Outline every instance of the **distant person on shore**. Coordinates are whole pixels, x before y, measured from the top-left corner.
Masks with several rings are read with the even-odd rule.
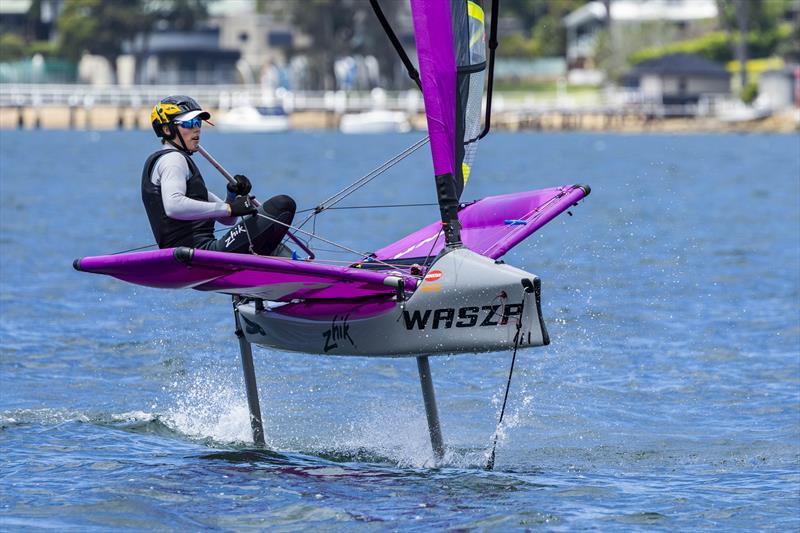
[[[291,224],[296,208],[294,200],[285,194],[272,197],[256,209],[250,196],[251,182],[245,175],[235,175],[236,184],[228,183],[226,200],[222,200],[208,190],[201,174],[191,157],[198,149],[202,122],[210,120],[210,113],[203,110],[195,100],[187,96],[167,96],[156,104],[151,113],[152,126],[163,147],[149,156],[144,165],[141,184],[142,198],[155,239],[160,248],[183,246],[223,252],[254,253],[261,255],[276,255],[276,251],[286,248],[280,244],[289,228],[258,215],[265,215],[286,224]],[[236,225],[217,240],[214,234],[215,221],[228,225]],[[236,224],[237,217],[243,217],[242,222]]]

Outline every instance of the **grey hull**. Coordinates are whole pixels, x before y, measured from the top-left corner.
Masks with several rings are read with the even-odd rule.
[[[246,338],[253,343],[281,350],[326,355],[396,357],[430,354],[473,353],[513,348],[519,326],[520,348],[547,345],[550,341],[541,315],[539,278],[510,265],[500,264],[462,247],[444,254],[432,265],[425,280],[405,302],[396,302],[394,307],[375,316],[355,319],[352,314],[337,315],[324,320],[310,320],[281,314],[271,305],[259,310],[254,303],[239,305]]]

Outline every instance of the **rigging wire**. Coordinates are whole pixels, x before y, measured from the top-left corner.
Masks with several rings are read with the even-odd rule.
[[[323,239],[316,235],[316,219],[311,233],[300,230],[307,222],[325,210],[330,209],[353,209],[366,208],[409,207],[439,205],[430,203],[426,204],[407,204],[364,206],[344,206],[337,208],[332,207],[404,159],[429,142],[429,138],[427,135],[371,171],[313,208],[302,210],[297,213],[312,212],[305,220],[296,226],[287,225],[273,219],[265,217],[302,233],[310,237],[306,242],[307,246],[314,237],[322,241],[344,249],[364,257],[368,255],[351,250],[334,242]],[[147,249],[158,245],[154,243],[117,252],[114,255]],[[221,228],[213,232],[226,230],[226,228]]]
[[[109,255],[117,255],[130,252],[143,250],[157,246],[157,243],[153,243],[151,244],[145,245],[125,250],[114,252]]]
[[[361,209],[390,208],[422,207],[436,206],[439,204],[430,202],[431,203],[394,204],[374,205],[352,206],[329,207],[325,209],[336,210]],[[314,211],[318,208],[309,208],[297,211],[298,214]]]
[[[315,207],[310,215],[302,222],[297,227],[302,227],[312,218],[323,211],[330,208],[347,197],[358,189],[362,187],[387,170],[398,163],[429,142],[429,137],[426,136],[360,178],[343,189],[322,202]]]
[[[494,433],[493,440],[492,449],[488,460],[485,469],[489,471],[493,470],[495,462],[496,447],[500,428],[502,423],[505,411],[517,354],[521,337],[521,331],[525,305],[525,301],[526,297],[529,292],[529,288],[525,286],[521,305],[520,314],[517,323],[517,329],[514,338],[514,346],[512,356],[504,397],[498,422]]]
[[[378,0],[370,0],[371,6],[386,34],[387,35],[407,70],[409,76],[416,84],[422,91],[420,75],[405,51],[400,41],[397,37],[388,20],[385,16],[379,4]]]
[[[441,228],[437,233],[436,237],[433,242],[426,256],[424,261],[423,266],[427,267],[433,251],[439,239],[444,232]]]
[[[437,203],[412,203],[410,204],[392,204],[376,205],[348,206],[330,207],[326,209],[337,210],[368,209],[402,208],[413,207],[426,207],[437,206]],[[136,247],[120,251],[114,252],[110,255],[114,255],[147,249],[157,246],[157,243],[153,243]],[[298,214],[314,211],[317,208],[309,208],[297,211]],[[230,227],[222,227],[214,230],[214,234],[224,231],[228,231]],[[303,242],[308,246],[310,239]],[[320,249],[318,251],[334,251],[332,250]],[[337,253],[345,253],[340,250],[336,250]],[[315,235],[316,226],[312,232]]]
[[[381,260],[371,257],[370,254],[358,251],[335,242],[324,238],[307,231],[303,230],[299,227],[287,224],[267,215],[256,213],[256,216],[264,218],[274,223],[276,223],[286,227],[291,230],[302,233],[312,238],[314,238],[333,246],[352,253],[362,257],[370,257],[370,262],[384,265],[391,268],[395,268],[394,266]]]

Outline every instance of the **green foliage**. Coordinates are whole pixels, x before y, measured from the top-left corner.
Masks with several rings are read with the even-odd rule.
[[[720,21],[723,27],[729,30],[738,29],[737,11],[742,8],[747,28],[752,31],[765,32],[775,30],[783,14],[791,9],[793,0],[717,0]]]
[[[614,26],[613,31],[606,29],[598,33],[595,58],[597,67],[604,71],[608,79],[615,80],[619,79],[629,67],[628,58],[640,50],[644,50],[656,47],[662,47],[674,42],[680,33],[680,29],[667,21],[650,21],[639,24],[629,24]]]
[[[644,48],[632,54],[628,59],[631,64],[636,64],[661,57],[667,55],[679,53],[698,54],[718,62],[726,62],[732,59],[732,42],[728,33],[721,31],[709,33],[700,37],[656,47]]]
[[[566,38],[565,29],[561,21],[561,15],[555,13],[551,13],[539,19],[533,29],[533,33],[532,37],[536,44],[540,56],[547,56],[551,57],[564,55],[566,50]]]
[[[25,54],[26,43],[22,37],[14,33],[5,33],[0,36],[0,61],[4,62],[17,60],[23,58]]]
[[[784,24],[789,28],[789,38],[780,41],[776,49],[776,54],[786,58],[790,61],[796,63],[800,62],[800,23],[795,24],[788,23]]]
[[[105,57],[113,64],[115,59],[122,51],[122,43],[141,33],[150,31],[156,22],[163,22],[169,28],[181,31],[188,31],[196,27],[198,23],[207,18],[207,7],[211,0],[66,0],[57,24],[59,37],[58,50],[61,56],[76,62],[83,53],[87,52]]]
[[[27,56],[31,56],[39,54],[46,58],[50,58],[58,56],[58,47],[56,43],[48,41],[33,41],[27,46],[26,53]]]
[[[139,32],[149,27],[152,21],[149,15],[144,13],[142,0],[67,0],[58,21],[58,29],[60,38],[59,47],[62,56],[76,62],[84,52],[100,55],[112,61],[121,53],[122,42],[133,37]]]
[[[199,23],[208,18],[208,5],[212,0],[145,0],[144,6],[149,16],[145,18],[145,22],[151,24],[155,21],[166,24],[170,29],[181,31],[190,31],[196,28]]]
[[[334,88],[333,65],[335,58],[355,54],[368,54],[376,57],[381,67],[385,85],[392,86],[395,82],[389,69],[397,60],[397,54],[372,11],[368,2],[361,0],[306,0],[288,2],[289,16],[293,23],[304,33],[312,37],[314,44],[307,52],[311,64],[309,85],[329,89]],[[392,27],[398,29],[397,18],[405,7],[402,2],[396,0],[384,1],[379,2],[383,12]],[[412,83],[408,77],[402,76],[401,81],[405,87]]]
[[[509,17],[518,19],[524,30],[523,34],[511,34],[501,37],[500,45],[497,52],[500,57],[533,57],[564,56],[566,44],[566,35],[562,20],[565,15],[585,4],[587,0],[502,0],[500,4],[501,18]],[[485,2],[485,8],[489,10],[490,2]]]
[[[591,86],[559,86],[559,82],[555,81],[515,80],[504,80],[496,79],[494,83],[494,90],[500,93],[510,97],[535,94],[544,97],[549,97],[554,98],[558,93],[573,95],[594,95],[598,93],[598,88]]]
[[[747,43],[750,56],[756,58],[768,57],[775,54],[783,43],[788,43],[792,41],[792,24],[782,24],[772,28],[767,31],[754,31],[749,33],[747,37]]]
[[[758,87],[757,83],[749,82],[742,90],[740,96],[741,100],[746,104],[750,104],[755,101],[758,95]]]
[[[505,0],[500,2],[500,8],[501,18],[511,17],[519,20],[525,31],[529,34],[535,25],[539,18],[545,15],[553,8],[557,7],[558,2],[548,2],[548,0]],[[491,8],[491,2],[484,2],[484,7],[488,12]]]
[[[701,55],[716,62],[727,62],[733,59],[733,52],[736,36],[724,31],[715,31],[697,38],[668,44],[664,46],[645,48],[630,55],[628,59],[631,64],[636,64],[666,55],[678,53],[688,53]],[[772,56],[781,45],[791,41],[792,27],[786,23],[767,31],[751,31],[747,36],[748,53],[751,58],[763,58]]]
[[[527,38],[523,35],[518,33],[514,33],[500,38],[498,46],[498,56],[503,57],[533,57],[541,55],[538,43],[535,39]]]

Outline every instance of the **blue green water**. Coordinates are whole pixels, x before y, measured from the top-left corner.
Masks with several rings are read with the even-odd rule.
[[[155,143],[146,132],[1,132],[0,143],[0,527],[4,530],[364,530],[699,530],[800,529],[800,140],[797,135],[661,135],[492,134],[482,143],[464,199],[571,183],[590,183],[592,196],[505,256],[506,261],[541,276],[544,312],[553,344],[519,353],[493,473],[483,469],[502,401],[510,352],[431,358],[447,453],[444,464],[434,468],[414,359],[319,358],[254,349],[269,451],[253,450],[229,299],[223,295],[148,289],[72,270],[72,259],[124,250],[153,241],[138,193],[141,165]],[[289,193],[308,209],[416,140],[422,135],[346,136],[331,132],[247,136],[207,132],[203,143],[226,167],[249,175],[259,196]],[[358,250],[373,250],[437,218],[436,208],[331,211],[318,219],[317,232]],[[346,201],[348,205],[431,202],[434,197],[429,151],[426,147]],[[221,195],[225,183],[206,163],[200,163],[210,187]]]

